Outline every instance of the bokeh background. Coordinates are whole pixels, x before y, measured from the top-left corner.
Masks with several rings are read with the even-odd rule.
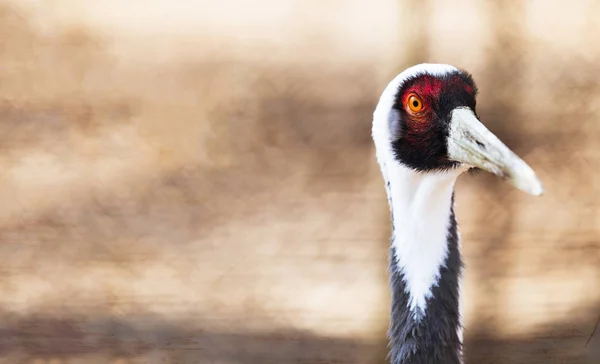
[[[457,185],[457,209],[466,263],[464,301],[467,363],[600,363],[600,333],[594,333],[600,310],[600,1],[546,1],[282,0],[169,1],[165,0],[1,0],[0,13],[0,363],[132,363],[385,363],[389,298],[387,268],[389,213],[370,135],[372,113],[385,84],[405,67],[422,62],[451,63],[471,71],[480,88],[479,113],[486,125],[536,169],[547,190],[543,197],[533,198],[486,174],[461,177]]]

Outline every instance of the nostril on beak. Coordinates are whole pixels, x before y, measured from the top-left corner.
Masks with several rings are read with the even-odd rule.
[[[476,144],[481,148],[484,150],[486,149],[485,144],[481,143],[480,141],[476,140]]]

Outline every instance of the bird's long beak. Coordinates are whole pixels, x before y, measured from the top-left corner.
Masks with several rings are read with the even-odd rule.
[[[505,145],[480,122],[470,108],[460,107],[452,110],[450,130],[448,141],[448,152],[450,159],[480,168],[508,180],[516,187],[535,196],[541,195],[543,191],[542,185],[535,173],[528,165]]]

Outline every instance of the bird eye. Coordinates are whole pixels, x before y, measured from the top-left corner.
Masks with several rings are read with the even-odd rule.
[[[421,98],[417,95],[413,93],[409,95],[407,103],[408,107],[412,112],[417,113],[423,110],[423,103]]]

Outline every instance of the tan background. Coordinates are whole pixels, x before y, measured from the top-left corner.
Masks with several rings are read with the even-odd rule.
[[[406,66],[423,61],[451,63],[471,71],[480,87],[479,112],[486,125],[535,168],[548,191],[542,198],[531,197],[488,175],[462,176],[457,187],[458,212],[467,267],[464,291],[467,363],[600,363],[598,331],[587,346],[600,312],[600,20],[599,1],[374,1],[271,1],[14,0],[0,3],[0,363],[383,363],[386,355],[388,210],[370,136],[371,114],[386,83]]]

